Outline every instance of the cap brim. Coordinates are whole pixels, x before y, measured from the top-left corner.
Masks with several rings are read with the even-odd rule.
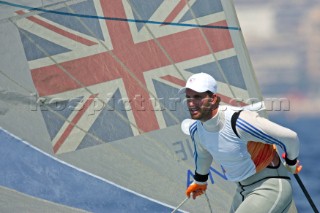
[[[186,91],[186,89],[189,89],[199,93],[202,93],[207,91],[209,90],[202,90],[204,91],[200,90],[197,90],[193,88],[188,87],[185,87],[181,88],[178,92],[178,94],[184,94]]]

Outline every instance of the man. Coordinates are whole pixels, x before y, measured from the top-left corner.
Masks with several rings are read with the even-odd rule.
[[[217,94],[217,83],[213,77],[204,73],[199,73],[191,76],[187,81],[186,86],[178,92],[186,94],[188,108],[193,121],[189,126],[188,132],[193,140],[195,148],[195,168],[194,182],[187,188],[186,194],[189,198],[191,194],[194,199],[205,192],[209,173],[209,169],[213,159],[223,167],[225,174],[229,181],[236,182],[238,186],[230,212],[244,213],[253,212],[287,212],[292,201],[292,192],[290,179],[287,170],[293,173],[298,173],[302,168],[297,159],[299,152],[299,141],[296,133],[259,116],[257,112],[246,110],[235,110],[235,107],[229,106],[219,106],[220,99]],[[282,164],[276,151],[275,145],[281,146],[285,154],[285,165]]]

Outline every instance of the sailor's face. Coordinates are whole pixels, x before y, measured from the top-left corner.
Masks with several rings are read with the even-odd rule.
[[[186,91],[187,105],[192,119],[203,121],[209,120],[212,116],[212,112],[214,100],[213,101],[214,98],[210,96],[207,92],[199,93],[190,89],[187,88]]]

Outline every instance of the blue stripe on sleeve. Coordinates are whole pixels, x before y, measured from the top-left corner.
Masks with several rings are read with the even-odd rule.
[[[191,138],[193,142],[194,146],[194,151],[195,167],[196,167],[195,170],[197,170],[197,160],[198,156],[195,142],[194,137],[194,135],[197,129],[197,125],[195,124],[198,122],[195,122],[195,123],[191,125],[189,129]]]
[[[247,122],[240,118],[238,118],[236,125],[238,127],[244,131],[266,142],[270,144],[274,144],[279,145],[286,153],[286,146],[280,141],[274,138],[269,135],[266,134],[260,130],[253,126]]]

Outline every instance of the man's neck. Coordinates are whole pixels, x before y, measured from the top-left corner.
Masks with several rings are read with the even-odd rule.
[[[220,113],[218,109],[219,108],[215,109],[215,113],[211,113],[214,115],[210,119],[205,122],[203,122],[203,125],[206,130],[212,132],[217,132],[221,130],[223,126],[224,122],[224,113]]]

